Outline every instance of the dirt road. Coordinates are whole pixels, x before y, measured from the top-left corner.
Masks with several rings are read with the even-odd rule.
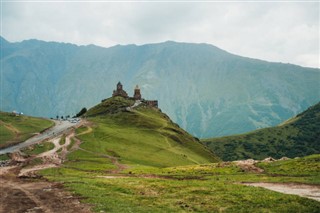
[[[16,178],[0,177],[0,212],[7,213],[54,213],[58,212],[71,213],[76,212],[83,213],[87,213],[91,212],[89,206],[80,203],[78,197],[71,195],[68,191],[64,190],[61,184],[47,182],[42,180],[32,181],[21,179]]]
[[[26,158],[22,163],[15,164],[11,166],[0,167],[0,213],[54,213],[58,212],[71,213],[75,212],[84,213],[90,213],[90,206],[85,204],[80,203],[80,198],[73,195],[65,190],[62,184],[49,182],[44,179],[42,179],[34,172],[47,168],[59,166],[63,159],[62,153],[59,155],[56,151],[61,148],[67,152],[67,147],[70,143],[70,138],[74,136],[74,133],[70,133],[66,138],[64,145],[58,144],[62,136],[52,139],[55,146],[54,149],[29,158],[41,158],[43,163],[42,164],[29,167],[25,167],[30,159]]]
[[[55,137],[64,133],[69,129],[74,126],[76,126],[80,124],[78,123],[72,123],[68,121],[55,121],[55,126],[42,133],[35,136],[17,145],[6,148],[0,150],[0,155],[3,154],[16,152],[23,148],[24,148],[50,138]]]

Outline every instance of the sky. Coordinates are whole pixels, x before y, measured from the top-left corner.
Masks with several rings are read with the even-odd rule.
[[[5,1],[1,0],[1,36],[11,42],[16,42],[29,39],[34,39],[72,43],[80,45],[94,44],[100,46],[108,47],[116,45],[157,43],[170,40],[179,42],[202,43],[211,44],[234,54],[270,61],[296,64],[303,66],[320,68],[319,53],[320,46],[319,41],[319,17],[320,5],[319,1],[236,1],[211,1],[193,2],[145,1],[141,2],[79,1]]]

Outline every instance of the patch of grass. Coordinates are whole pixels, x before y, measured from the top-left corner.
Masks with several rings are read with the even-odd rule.
[[[3,154],[1,155],[0,156],[0,161],[10,160],[10,156],[9,158],[8,154]]]
[[[31,137],[36,133],[38,133],[54,125],[54,122],[46,119],[38,118],[27,116],[19,115],[21,116],[16,116],[11,113],[0,112],[0,148],[4,147],[21,142]]]
[[[76,133],[77,135],[82,133],[88,130],[88,127],[84,126],[82,126],[76,129]]]
[[[74,145],[76,141],[75,140],[72,136],[70,139],[70,143],[67,147],[68,152]]]
[[[116,168],[112,163],[110,159],[102,155],[97,154],[93,154],[82,150],[76,150],[68,155],[68,162],[65,163],[65,166],[69,168],[78,169],[82,169],[80,170],[87,171],[96,172],[100,174],[103,173],[116,169]]]
[[[258,166],[264,169],[267,173],[271,174],[275,174],[291,176],[311,176],[320,175],[320,154],[316,155],[312,155],[307,157],[282,161],[278,161],[271,163],[266,163],[264,162],[258,163]],[[320,182],[320,177],[319,179],[319,184]]]
[[[64,145],[66,141],[66,137],[67,136],[63,135],[60,140],[59,143],[60,145]]]
[[[44,152],[48,151],[54,148],[54,144],[50,142],[42,142],[44,143],[36,144],[34,145],[29,147],[22,150],[22,152],[28,155],[37,155]]]
[[[40,158],[36,158],[32,159],[32,160],[28,162],[28,164],[27,168],[42,164],[43,162],[44,161]]]
[[[1,122],[0,127],[0,145],[7,143],[10,141],[14,140],[16,136],[15,132],[12,131],[7,127],[3,124]]]
[[[94,116],[100,116],[106,114],[114,114],[116,113],[125,111],[126,107],[130,106],[134,104],[134,100],[122,98],[123,97],[113,97],[103,101],[103,102],[95,106],[85,113],[85,116],[93,117]]]

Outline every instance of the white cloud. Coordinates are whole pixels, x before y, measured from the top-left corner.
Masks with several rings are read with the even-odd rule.
[[[33,38],[49,41],[57,41],[81,44],[94,44],[102,46],[110,46],[118,44],[140,44],[160,42],[168,40],[202,43],[210,43],[235,54],[272,61],[278,61],[314,67],[319,67],[319,2],[309,3],[268,2],[252,3],[247,2],[229,3],[216,2],[206,3],[156,3],[152,2],[146,3],[118,3],[110,2],[90,3],[68,2],[50,3],[2,2],[2,35],[10,41],[18,41]]]

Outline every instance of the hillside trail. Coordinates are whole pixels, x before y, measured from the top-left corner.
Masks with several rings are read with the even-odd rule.
[[[10,124],[0,120],[0,124],[2,125],[10,131],[13,132],[13,133],[15,136],[13,140],[15,140],[20,137],[19,136],[20,131],[16,128]]]
[[[117,174],[126,169],[129,168],[127,165],[119,163],[119,161],[117,157],[112,156],[105,154],[103,154],[95,152],[90,151],[79,147],[78,149],[91,154],[98,156],[107,158],[111,160],[112,164],[113,164],[118,168],[114,170],[109,171],[111,172],[109,173],[116,174]]]
[[[85,126],[87,127],[87,131],[86,129],[85,131],[78,134],[76,135],[78,136],[90,133],[94,130],[89,126]]]
[[[68,121],[54,121],[55,125],[43,132],[39,134],[35,134],[33,137],[29,138],[23,142],[20,143],[6,148],[0,149],[0,154],[4,154],[17,152],[22,149],[38,143],[40,143],[46,140],[51,140],[51,139],[64,134],[67,134],[75,128],[76,128],[81,125],[82,125],[83,121],[81,121],[77,123],[72,123]]]
[[[90,125],[92,125],[88,122],[87,122],[82,125],[88,128],[85,131],[81,133],[80,133],[75,136],[75,135],[72,136],[73,138],[76,142],[72,149],[75,149],[82,150],[82,151],[95,155],[107,158],[111,160],[112,164],[113,164],[118,168],[116,169],[111,171],[112,174],[117,174],[124,170],[128,168],[128,166],[120,163],[118,158],[110,155],[104,154],[99,153],[88,150],[80,147],[81,141],[77,136],[78,136],[91,133],[93,130]]]
[[[54,144],[54,148],[46,152],[44,152],[32,157],[31,158],[30,160],[34,159],[39,158],[43,161],[40,165],[37,165],[21,169],[19,174],[17,175],[20,177],[32,177],[36,176],[35,172],[44,169],[57,167],[64,161],[66,156],[68,152],[67,148],[70,144],[71,142],[71,138],[74,137],[74,132],[72,132],[66,136],[65,137],[65,142],[64,144],[60,144],[60,140],[61,141],[63,136],[57,137],[50,141]]]
[[[0,124],[4,125],[5,127],[16,134],[19,134],[21,132],[19,130],[10,124],[0,120]]]

